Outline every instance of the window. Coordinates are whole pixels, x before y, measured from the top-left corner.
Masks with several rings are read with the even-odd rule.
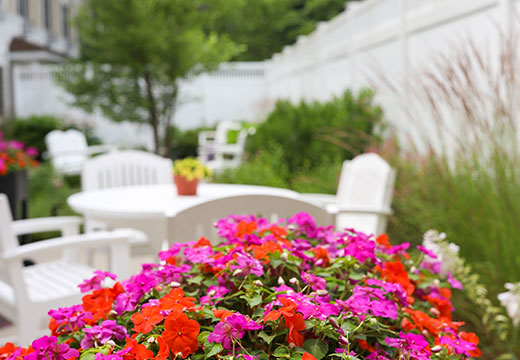
[[[44,25],[47,30],[50,30],[52,27],[52,15],[51,0],[43,0],[43,11],[44,21]]]
[[[69,38],[69,9],[67,5],[65,4],[64,3],[61,7],[62,25],[62,33],[65,38]]]
[[[28,9],[29,5],[28,0],[18,0],[18,14],[23,17],[26,18],[27,18],[29,13]]]

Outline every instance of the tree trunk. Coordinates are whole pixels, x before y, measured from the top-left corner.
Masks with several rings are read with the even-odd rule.
[[[154,151],[156,154],[160,154],[161,143],[159,133],[159,120],[156,101],[153,92],[153,86],[150,75],[149,73],[145,73],[144,80],[145,78],[148,103],[149,120],[153,130],[154,144]]]
[[[171,95],[172,95],[170,111],[168,111],[168,113],[166,117],[165,130],[165,150],[166,154],[164,154],[168,157],[171,157],[172,145],[172,133],[170,128],[172,120],[175,115],[176,109],[177,91],[177,87],[175,87],[175,88]]]

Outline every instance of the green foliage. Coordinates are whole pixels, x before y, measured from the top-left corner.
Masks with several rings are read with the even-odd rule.
[[[206,29],[209,14],[199,9],[200,2],[191,0],[123,0],[117,1],[89,0],[80,12],[77,22],[82,43],[82,60],[72,62],[75,66],[59,80],[66,90],[75,96],[74,104],[88,111],[99,109],[107,116],[116,121],[130,121],[150,124],[154,131],[155,151],[161,151],[161,132],[166,133],[166,142],[164,146],[168,151],[171,146],[169,139],[169,128],[178,92],[178,80],[216,67],[218,63],[229,59],[241,49],[224,36],[220,36]]]
[[[292,174],[302,170],[312,170],[321,164],[335,162],[351,158],[357,154],[364,152],[366,148],[378,139],[377,132],[382,124],[382,111],[380,107],[374,104],[374,92],[368,89],[364,89],[357,95],[348,89],[341,97],[335,97],[331,101],[324,103],[315,102],[309,103],[303,101],[298,105],[294,105],[287,101],[279,101],[274,110],[268,117],[266,121],[260,124],[255,135],[249,137],[246,146],[247,152],[253,156],[261,151],[268,151],[275,145],[283,147],[282,161]]]
[[[270,151],[262,151],[256,156],[250,159],[235,169],[228,169],[221,173],[213,174],[213,181],[219,183],[225,183],[259,185],[286,188],[295,190],[299,192],[318,193],[335,193],[337,188],[338,178],[341,167],[341,161],[320,164],[312,170],[306,169],[301,169],[297,172],[291,174],[282,159],[284,151],[280,146],[275,145]]]
[[[39,166],[29,173],[29,193],[28,212],[30,218],[56,216],[65,216],[74,215],[74,213],[68,206],[66,201],[69,196],[81,190],[80,187],[79,176],[68,178],[58,178],[53,172],[52,166],[48,163],[41,163]],[[47,233],[31,235],[31,240],[35,241],[46,238],[58,236],[58,233]]]
[[[205,127],[201,127],[187,130],[183,131],[174,126],[172,126],[170,130],[171,134],[172,148],[172,152],[171,154],[174,159],[180,159],[188,157],[196,157],[198,150],[198,136],[201,131],[214,130],[214,128]]]
[[[245,61],[256,61],[270,58],[273,54],[281,51],[284,46],[294,43],[298,36],[310,33],[315,30],[318,22],[328,20],[345,10],[345,0],[221,0],[208,3],[208,8],[217,8],[221,10],[215,14],[213,28],[220,33],[228,35],[235,43],[245,45],[247,50],[235,56],[234,60]]]
[[[505,291],[504,282],[518,282],[518,269],[520,265],[520,223],[520,203],[514,199],[520,198],[520,173],[514,163],[515,155],[495,148],[496,153],[487,159],[481,154],[476,154],[473,159],[467,157],[448,160],[440,156],[429,154],[419,159],[394,154],[386,156],[397,170],[396,188],[394,192],[393,205],[394,215],[390,220],[388,231],[389,236],[400,236],[404,240],[417,245],[417,235],[431,228],[442,229],[460,248],[460,254],[478,275],[460,276],[466,288],[465,294],[456,295],[454,299],[459,315],[479,334],[484,348],[492,352],[512,352],[520,355],[520,344],[512,345],[511,338],[504,339],[505,333],[501,326],[505,320],[497,308],[497,294]]]

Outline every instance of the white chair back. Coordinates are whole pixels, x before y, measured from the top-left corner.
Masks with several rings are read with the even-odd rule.
[[[84,134],[74,128],[66,131],[56,130],[51,131],[45,136],[45,140],[48,151],[53,167],[58,171],[66,174],[71,173],[79,173],[79,171],[87,159],[87,150],[88,146]]]
[[[12,231],[12,227],[11,225],[13,220],[10,209],[8,197],[7,198],[6,194],[0,193],[0,253],[11,250],[19,246],[18,242]]]
[[[375,153],[369,153],[360,155],[349,161],[343,163],[337,195],[338,205],[353,208],[380,210],[390,209],[395,178],[395,172],[385,160]],[[386,228],[387,216],[382,216],[376,213],[340,213],[336,217],[336,225],[338,229],[353,227],[358,230],[377,235],[383,232]]]
[[[283,218],[287,219],[297,213],[303,211],[308,213],[313,216],[318,226],[326,226],[334,224],[334,219],[327,211],[320,207],[311,203],[293,198],[277,195],[257,195],[240,195],[212,200],[192,207],[182,211],[168,218],[168,243],[172,243],[192,241],[204,236],[209,239],[212,243],[217,243],[218,237],[214,224],[219,220],[231,214],[238,215],[259,215],[266,218],[272,222]]]
[[[82,171],[82,187],[83,191],[111,188],[118,187],[143,185],[166,184],[173,184],[173,178],[172,161],[154,154],[141,151],[128,150],[130,151],[118,151],[98,156],[87,161]]]

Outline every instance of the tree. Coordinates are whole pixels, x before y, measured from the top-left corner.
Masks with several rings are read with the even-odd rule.
[[[81,59],[71,61],[73,67],[59,81],[69,93],[75,96],[74,104],[88,111],[99,109],[107,116],[115,121],[129,121],[148,124],[152,127],[156,153],[164,152],[169,153],[171,144],[169,128],[174,114],[178,92],[179,80],[215,68],[220,62],[228,60],[242,50],[225,35],[218,35],[206,27],[211,12],[201,11],[204,2],[196,0],[88,0],[80,11],[77,21],[82,47]],[[165,140],[163,145],[162,134]]]
[[[284,46],[294,43],[298,36],[308,34],[315,30],[317,23],[321,21],[326,21],[344,11],[347,0],[213,0],[208,2],[206,9],[213,10],[219,9],[219,11],[213,11],[213,22],[210,26],[221,34],[227,34],[235,43],[245,45],[247,50],[236,55],[233,60],[247,61],[256,60],[263,60],[271,57],[275,53],[280,52]]]

